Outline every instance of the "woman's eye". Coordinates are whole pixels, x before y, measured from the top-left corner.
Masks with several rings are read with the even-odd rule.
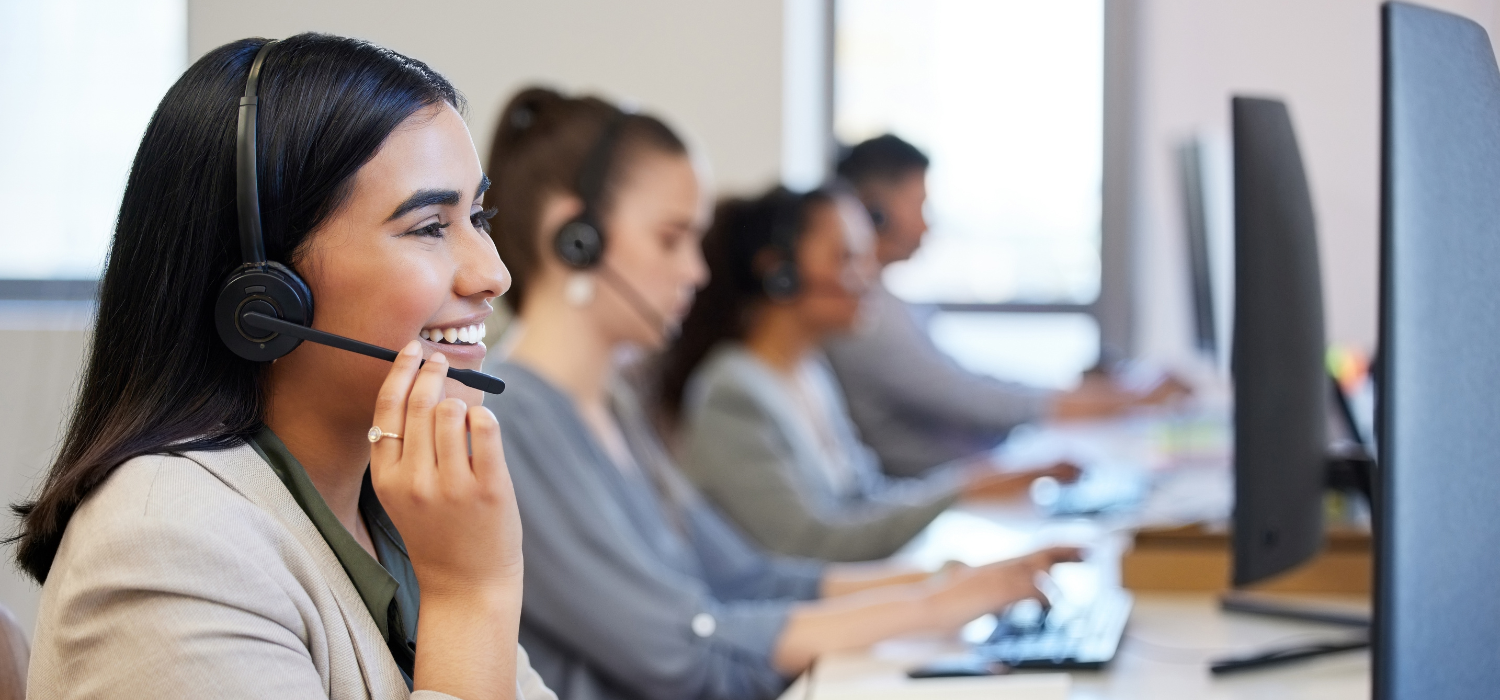
[[[475,213],[471,215],[471,223],[475,228],[488,234],[491,232],[490,220],[496,215],[498,210],[492,207]]]
[[[416,229],[410,232],[410,234],[428,237],[442,238],[444,236],[443,229],[447,228],[449,224],[444,224],[435,222]]]

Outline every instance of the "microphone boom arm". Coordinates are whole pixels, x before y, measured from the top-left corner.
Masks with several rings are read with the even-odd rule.
[[[244,313],[240,320],[246,325],[263,330],[281,333],[303,340],[394,363],[398,353],[389,349],[321,331],[257,312]],[[447,369],[447,376],[467,386],[489,393],[498,395],[505,390],[505,382],[499,378],[473,370],[453,368]]]

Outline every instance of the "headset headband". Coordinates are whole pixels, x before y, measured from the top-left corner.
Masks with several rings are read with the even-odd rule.
[[[795,241],[800,231],[806,205],[811,193],[783,189],[785,196],[774,197],[772,211],[771,234],[769,240],[770,246],[786,255],[795,256]]]
[[[630,114],[622,110],[617,110],[601,132],[580,168],[576,192],[583,201],[585,208],[595,214],[607,180],[614,150]]]
[[[277,41],[272,39],[261,46],[250,67],[244,96],[240,99],[237,131],[236,178],[240,242],[243,261],[247,264],[262,264],[266,261],[259,206],[257,160],[257,134],[256,129],[258,106],[257,88],[262,65],[269,50]]]

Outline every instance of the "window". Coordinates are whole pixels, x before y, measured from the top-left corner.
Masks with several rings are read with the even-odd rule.
[[[131,162],[150,118],[161,97],[186,67],[186,0],[47,0],[47,2],[0,2],[0,93],[7,96],[7,107],[0,111],[0,210],[8,212],[6,225],[0,227],[0,279],[95,279],[100,273]]]
[[[834,134],[848,145],[890,131],[922,148],[933,160],[928,176],[930,233],[915,258],[890,266],[884,279],[893,292],[910,301],[937,304],[945,310],[934,326],[934,339],[959,358],[1012,357],[1017,360],[986,363],[993,373],[1056,384],[1096,361],[1099,329],[1091,311],[1100,291],[1100,219],[1102,175],[1104,2],[1100,0],[838,0],[835,7]],[[988,350],[984,345],[1002,340],[1022,349]],[[1018,311],[1065,312],[1046,320]],[[1082,348],[1086,351],[1052,352],[1058,347]]]

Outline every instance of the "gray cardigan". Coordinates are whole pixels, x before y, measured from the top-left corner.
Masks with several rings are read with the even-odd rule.
[[[507,460],[520,507],[524,529],[525,583],[521,636],[539,673],[561,696],[573,700],[649,698],[660,700],[768,699],[778,696],[789,682],[771,666],[771,657],[794,602],[817,597],[824,567],[819,562],[770,556],[750,544],[697,495],[667,458],[633,396],[618,387],[612,407],[636,463],[634,470],[616,467],[585,426],[571,400],[538,375],[514,363],[491,362],[486,369],[508,381],[505,393],[485,400],[501,421]]]
[[[138,457],[122,465],[74,512],[43,590],[28,678],[28,699],[142,698],[392,700],[454,700],[433,690],[410,693],[374,619],[328,544],[267,463],[245,444],[227,450]],[[527,700],[556,700],[518,650],[517,697]]]
[[[866,299],[866,323],[857,333],[832,340],[826,346],[827,357],[845,391],[854,422],[877,453],[887,474],[915,476],[941,464],[995,447],[1016,425],[1041,419],[1052,393],[978,374],[965,369],[933,344],[919,311],[878,285]]]
[[[919,479],[898,479],[882,476],[877,458],[861,441],[846,412],[837,383],[822,363],[817,363],[813,373],[826,395],[833,398],[827,419],[856,474],[854,492],[840,494],[825,476],[824,453],[781,378],[737,343],[727,343],[712,351],[690,380],[684,403],[684,473],[752,538],[773,551],[834,561],[860,561],[887,557],[899,549],[956,500],[961,483],[952,469],[939,469]]]

